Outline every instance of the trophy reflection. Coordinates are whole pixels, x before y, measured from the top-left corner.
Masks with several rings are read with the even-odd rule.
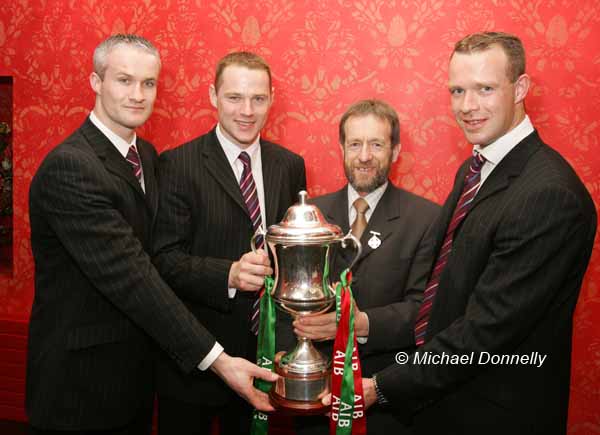
[[[361,247],[359,240],[349,233],[344,236],[339,226],[328,224],[317,207],[306,203],[307,194],[304,190],[299,195],[299,202],[288,209],[284,218],[280,223],[269,227],[267,232],[257,232],[251,241],[254,250],[256,237],[263,236],[273,256],[275,276],[273,289],[271,295],[276,306],[294,317],[303,316],[313,316],[328,311],[335,302],[335,291],[329,280],[329,258],[331,245],[340,242],[344,248],[348,241],[352,242],[357,251],[351,266],[360,255]],[[275,372],[280,376],[270,393],[270,399],[275,407],[285,412],[297,414],[323,414],[326,410],[319,399],[319,395],[329,390],[331,367],[331,361],[314,347],[310,339],[297,336],[297,345],[291,352],[278,352],[275,357]]]

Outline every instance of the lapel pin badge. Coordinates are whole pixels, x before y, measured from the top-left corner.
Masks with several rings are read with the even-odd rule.
[[[380,232],[372,231],[369,233],[373,235],[371,237],[368,241],[369,248],[376,249],[381,245],[381,239],[378,237],[382,234]]]

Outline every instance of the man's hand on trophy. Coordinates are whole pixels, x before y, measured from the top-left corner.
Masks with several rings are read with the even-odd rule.
[[[299,336],[305,337],[317,341],[334,340],[337,328],[335,311],[328,313],[312,316],[299,316],[293,323],[294,329],[294,333]],[[369,322],[367,314],[359,309],[355,301],[354,302],[355,330],[357,337],[368,337],[369,331]]]
[[[261,289],[264,284],[264,277],[273,273],[268,255],[262,248],[254,252],[249,252],[243,255],[239,261],[233,263],[229,272],[228,283],[228,287],[235,288],[240,291],[256,291]]]
[[[294,332],[296,335],[318,341],[330,340],[334,338],[337,330],[336,319],[336,312],[330,312],[325,314],[305,316],[299,316],[293,321]]]
[[[253,378],[259,378],[270,382],[274,382],[278,379],[278,375],[264,368],[262,368],[242,358],[232,357],[223,351],[210,367],[210,368],[230,386],[234,391],[258,410],[267,412],[274,411],[267,394],[253,387]]]

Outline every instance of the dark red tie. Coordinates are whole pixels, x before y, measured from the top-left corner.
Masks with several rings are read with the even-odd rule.
[[[139,154],[135,146],[136,145],[131,145],[129,149],[127,154],[126,159],[130,164],[134,173],[141,186],[142,180],[142,171]]]
[[[256,185],[252,174],[251,165],[251,157],[245,152],[241,152],[238,158],[243,163],[243,171],[240,180],[240,189],[250,217],[255,232],[262,224],[262,220]],[[251,330],[255,335],[258,333],[259,319],[260,298],[258,296],[253,303],[250,322],[251,322]],[[264,247],[264,240],[262,236],[256,238],[256,246],[259,250]]]
[[[470,167],[465,177],[463,189],[454,211],[449,225],[446,231],[445,237],[433,270],[425,289],[424,294],[423,301],[418,313],[414,332],[417,346],[421,346],[424,342],[431,309],[434,301],[441,275],[447,263],[452,247],[454,231],[466,216],[471,207],[481,181],[481,169],[485,161],[484,157],[475,152],[471,161]]]

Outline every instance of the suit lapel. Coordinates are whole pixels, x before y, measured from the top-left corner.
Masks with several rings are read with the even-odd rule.
[[[471,211],[482,202],[494,194],[507,188],[510,184],[511,179],[519,175],[532,154],[539,149],[541,145],[541,141],[536,131],[534,131],[510,151],[501,161],[484,182],[476,196]]]
[[[469,214],[471,213],[483,202],[509,187],[512,178],[516,177],[521,173],[529,158],[541,145],[541,141],[536,131],[525,138],[506,155],[487,178],[476,195],[469,213],[456,229],[455,234],[460,233],[461,228],[469,218]],[[462,192],[465,175],[468,169],[470,159],[464,162],[459,171],[457,177],[457,182],[447,201],[447,204],[453,204],[451,208],[444,207],[444,231],[437,234],[436,245],[435,251],[437,255],[445,237],[445,232],[450,222],[456,204]]]
[[[241,194],[239,184],[223,150],[218,140],[214,129],[208,133],[205,140],[208,142],[203,151],[205,161],[206,169],[221,186],[226,193],[237,203],[248,216],[248,213],[246,205]]]
[[[347,186],[337,192],[336,192],[330,208],[326,210],[321,210],[328,222],[334,223],[340,227],[345,234],[350,230],[348,218],[348,201]]]
[[[265,214],[266,218],[265,229],[270,225],[276,223],[277,216],[277,212],[279,208],[280,190],[283,180],[283,176],[281,170],[281,165],[274,151],[273,144],[261,142],[261,159],[265,205]]]
[[[124,180],[144,199],[144,193],[140,184],[134,174],[131,166],[110,141],[89,119],[89,116],[82,126],[81,131],[92,148],[103,162],[106,169]]]
[[[347,234],[350,229],[349,227],[348,214],[348,203],[347,184],[345,187],[333,194],[334,196],[328,208],[320,209],[327,222],[339,226],[344,234]],[[330,259],[334,265],[333,258],[335,258],[335,264],[343,265],[343,267],[347,267],[354,258],[354,252],[351,247],[345,249],[340,246],[335,246],[335,254],[338,258],[332,257]],[[331,276],[332,282],[339,281],[339,276],[338,275],[342,270],[331,269],[333,275]]]
[[[370,232],[372,231],[380,234],[378,236],[382,244],[392,234],[394,226],[389,223],[400,217],[401,209],[393,203],[392,198],[394,188],[389,181],[388,185],[383,195],[377,205],[372,215],[364,232],[361,237],[362,253],[358,260],[358,263],[362,261],[375,250],[369,244],[369,240],[375,235]]]

